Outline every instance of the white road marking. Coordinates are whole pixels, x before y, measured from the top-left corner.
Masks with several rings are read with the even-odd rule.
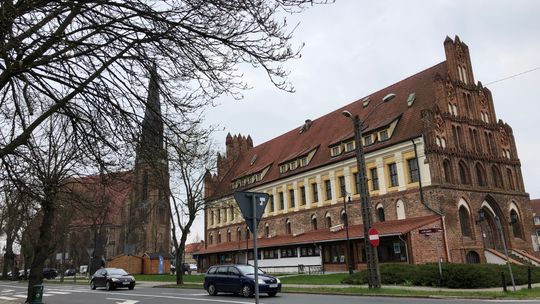
[[[14,298],[6,296],[0,296],[0,300],[5,300],[10,301],[17,300],[17,298]]]
[[[50,290],[46,293],[61,295],[64,295],[71,294],[71,292],[59,291]]]
[[[121,301],[123,302],[116,302],[116,304],[134,304],[140,302],[136,300],[123,299],[115,298],[105,298],[108,300]]]
[[[28,295],[19,295],[17,294],[12,296],[20,298],[25,298],[26,300],[27,296]]]
[[[187,296],[204,296],[209,294],[205,293],[198,293],[196,294],[182,294],[180,295]],[[176,293],[160,293],[163,295],[172,295],[176,296],[180,294]]]
[[[3,293],[13,292],[15,290],[7,289],[6,290],[2,290],[2,294]]]

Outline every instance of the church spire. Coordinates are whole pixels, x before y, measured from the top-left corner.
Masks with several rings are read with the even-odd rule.
[[[142,130],[137,157],[140,161],[141,156],[147,161],[155,159],[159,155],[163,153],[164,147],[164,143],[163,134],[164,130],[161,112],[159,78],[156,64],[154,63],[150,71],[150,78],[144,118],[142,124]]]

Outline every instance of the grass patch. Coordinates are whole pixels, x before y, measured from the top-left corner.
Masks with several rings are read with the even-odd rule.
[[[342,284],[341,281],[350,276],[348,273],[332,273],[334,274],[314,275],[306,275],[288,276],[280,278],[282,284],[296,284],[317,285],[338,285]]]
[[[134,275],[136,281],[144,281],[165,282],[176,282],[176,277],[177,276],[168,274],[158,275],[148,275],[140,274],[138,275]],[[191,283],[201,283],[205,280],[203,275],[185,275],[183,276],[184,282]]]

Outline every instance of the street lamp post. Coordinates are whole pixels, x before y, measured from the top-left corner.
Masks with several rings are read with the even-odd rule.
[[[351,251],[350,241],[349,234],[349,219],[348,215],[347,206],[348,202],[350,204],[351,202],[351,198],[352,197],[348,196],[348,201],[347,203],[346,200],[346,195],[343,196],[344,216],[344,223],[346,231],[347,250],[348,264],[348,268],[349,274],[353,274],[353,261]]]
[[[357,168],[358,172],[359,191],[361,202],[362,215],[364,230],[364,243],[366,255],[366,259],[368,274],[368,282],[369,288],[380,288],[380,275],[378,263],[378,257],[375,249],[369,242],[369,230],[372,226],[371,208],[371,204],[367,181],[366,172],[365,157],[362,143],[361,122],[358,115],[353,116],[349,111],[343,111],[342,115],[351,119],[354,126],[354,131],[356,151]]]

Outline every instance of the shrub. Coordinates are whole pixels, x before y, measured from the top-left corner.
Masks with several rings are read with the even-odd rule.
[[[380,266],[381,279],[381,283],[385,284],[425,286],[439,286],[451,288],[480,288],[497,287],[501,286],[501,273],[504,273],[506,284],[511,284],[509,273],[506,265],[483,264],[442,264],[442,286],[440,282],[438,264],[409,265],[411,264],[385,264]],[[512,269],[515,281],[517,285],[527,284],[527,266],[517,266],[513,265]],[[367,283],[367,271],[363,270],[352,275],[342,280],[343,284],[353,284],[358,285]],[[532,267],[532,283],[540,283],[540,267]]]

